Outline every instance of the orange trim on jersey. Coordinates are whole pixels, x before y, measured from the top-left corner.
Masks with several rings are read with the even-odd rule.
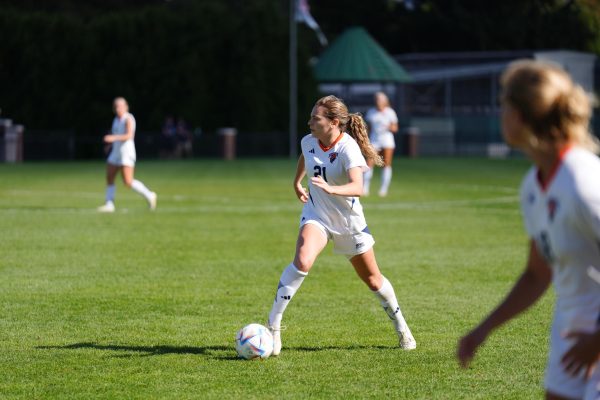
[[[319,145],[321,149],[325,152],[329,151],[332,148],[340,141],[343,135],[343,132],[338,135],[338,136],[330,146],[327,146],[327,147],[322,144],[320,140],[318,140]]]
[[[537,169],[536,178],[543,192],[545,192],[554,178],[558,171],[566,154],[573,148],[573,145],[569,144],[560,149],[558,153],[558,156],[554,164],[546,181],[543,180],[539,168]]]

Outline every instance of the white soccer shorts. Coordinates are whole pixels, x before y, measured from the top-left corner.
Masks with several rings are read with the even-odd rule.
[[[334,243],[334,253],[345,255],[349,259],[357,255],[365,253],[372,248],[375,243],[374,239],[367,227],[366,227],[360,232],[349,234],[340,234],[331,232],[323,222],[311,215],[304,213],[301,215],[300,228],[306,224],[310,224],[314,225],[320,229],[328,240]]]
[[[370,139],[371,143],[376,150],[379,151],[390,148],[394,149],[396,147],[395,143],[395,139],[393,134],[389,132],[381,134],[373,135]]]
[[[600,400],[600,362],[598,362],[593,376],[587,381],[582,372],[577,376],[571,376],[566,372],[564,367],[561,363],[561,359],[566,352],[572,347],[575,342],[573,339],[565,339],[564,336],[566,330],[564,314],[559,311],[555,311],[551,331],[551,346],[546,369],[544,388],[551,393],[565,397],[588,400]],[[592,315],[588,324],[592,330],[595,323],[594,318]]]
[[[120,146],[115,146],[113,143],[113,148],[107,160],[108,163],[113,165],[120,166],[127,166],[134,167],[136,162],[136,152],[134,147],[124,144]]]

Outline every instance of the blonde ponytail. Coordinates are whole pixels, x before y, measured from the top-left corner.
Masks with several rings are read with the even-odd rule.
[[[374,163],[375,165],[380,167],[384,165],[383,159],[372,145],[369,139],[367,127],[365,122],[360,113],[349,114],[349,119],[346,126],[346,131],[357,143],[365,159]]]
[[[568,139],[573,141],[596,154],[600,152],[600,144],[597,137],[591,134],[589,124],[592,114],[592,107],[595,101],[589,97],[581,86],[574,84],[570,93],[563,95],[559,104],[560,114],[564,116],[561,121],[564,131],[568,133]]]
[[[316,102],[315,106],[323,106],[326,110],[326,117],[332,120],[339,119],[339,127],[341,131],[346,131],[357,143],[365,159],[372,162],[378,166],[383,166],[383,160],[371,144],[369,140],[367,127],[362,117],[359,113],[349,114],[347,107],[342,100],[332,95],[321,98]]]

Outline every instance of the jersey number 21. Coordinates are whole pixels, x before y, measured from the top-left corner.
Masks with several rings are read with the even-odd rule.
[[[326,172],[326,167],[322,167],[317,165],[317,166],[314,167],[314,177],[321,176],[323,177],[324,181],[328,182],[327,181]]]

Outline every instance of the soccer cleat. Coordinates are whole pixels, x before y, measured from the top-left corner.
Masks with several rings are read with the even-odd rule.
[[[267,326],[272,335],[273,339],[273,349],[271,355],[273,356],[277,356],[280,354],[282,346],[281,337],[281,333],[282,328],[280,327],[277,328],[272,326],[268,323]]]
[[[97,208],[97,211],[101,213],[111,213],[115,212],[115,207],[113,202],[109,201],[108,202],[101,206]]]
[[[411,350],[416,349],[417,346],[416,341],[413,336],[409,329],[408,328],[404,331],[400,331],[396,333],[398,333],[399,341],[399,346],[404,350]]]
[[[150,194],[150,198],[148,200],[150,210],[155,210],[157,205],[157,195],[154,191]]]
[[[388,193],[387,194],[387,190],[379,190],[378,194],[380,198],[381,197],[386,197]]]

